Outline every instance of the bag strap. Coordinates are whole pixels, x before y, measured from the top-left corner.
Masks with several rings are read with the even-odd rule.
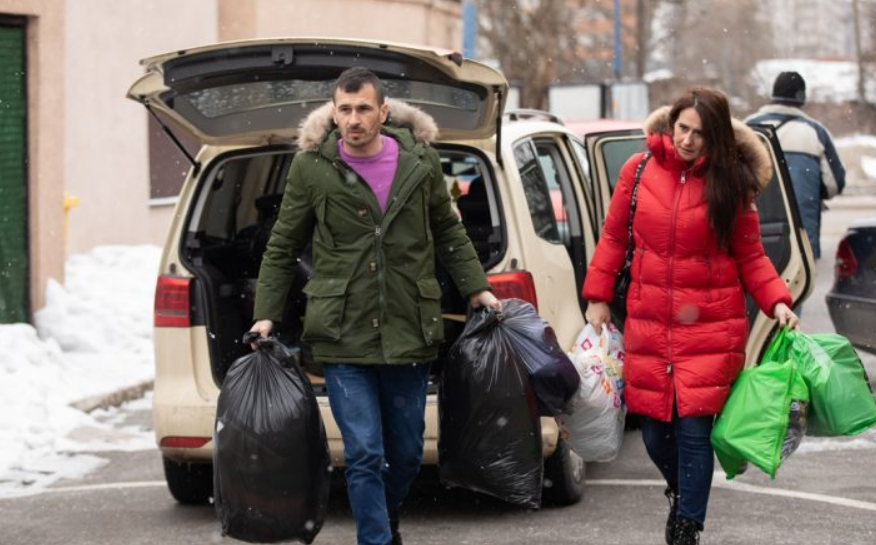
[[[639,163],[635,175],[633,187],[631,191],[630,206],[630,213],[628,221],[628,229],[627,246],[624,264],[621,271],[627,270],[631,265],[634,253],[633,238],[633,223],[637,205],[637,194],[642,173],[646,164],[651,156],[651,152],[647,151]]]
[[[777,132],[783,126],[787,123],[791,121],[799,120],[800,118],[799,116],[791,115],[787,115],[784,119],[780,120],[777,124],[773,125],[774,130]]]

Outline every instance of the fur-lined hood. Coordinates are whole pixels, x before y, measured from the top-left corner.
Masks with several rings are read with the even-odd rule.
[[[737,148],[743,160],[751,166],[757,178],[761,191],[773,177],[773,167],[769,153],[763,145],[753,130],[740,120],[733,117],[732,122]],[[672,131],[669,120],[670,106],[664,106],[651,113],[643,126],[647,138],[653,135],[670,135]]]
[[[386,125],[410,129],[415,139],[424,144],[430,144],[437,140],[439,134],[439,130],[433,118],[418,108],[401,101],[387,98],[386,102],[389,107],[389,117]],[[299,127],[299,146],[304,151],[316,151],[322,144],[326,137],[335,127],[332,115],[332,102],[330,101],[310,113],[302,122]]]

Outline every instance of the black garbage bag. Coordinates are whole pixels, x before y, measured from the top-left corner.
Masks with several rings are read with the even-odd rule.
[[[216,422],[213,433],[214,499],[223,534],[248,542],[270,542],[293,539],[311,543],[321,529],[328,506],[331,466],[325,431],[312,387],[291,352],[273,339],[258,339],[257,350],[236,360],[227,373],[218,401]],[[247,334],[243,341],[248,344],[259,336]]]
[[[501,327],[506,333],[506,338],[525,365],[531,380],[538,406],[540,415],[545,416],[555,416],[568,412],[569,405],[580,385],[580,376],[572,362],[560,346],[555,333],[550,324],[538,315],[536,309],[529,303],[519,299],[502,300],[502,319]]]
[[[540,507],[543,475],[541,427],[535,396],[525,366],[514,344],[508,337],[515,335],[492,310],[479,309],[470,316],[463,332],[451,348],[441,375],[439,394],[439,476],[444,485],[461,487],[490,495],[516,505],[532,508]]]

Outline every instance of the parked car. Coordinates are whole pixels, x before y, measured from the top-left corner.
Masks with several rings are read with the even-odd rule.
[[[850,225],[837,247],[833,287],[826,297],[827,304],[831,319],[837,332],[846,337],[858,348],[876,354],[876,217],[856,221]]]
[[[156,371],[153,407],[155,428],[170,492],[182,503],[206,502],[211,492],[211,434],[219,391],[229,366],[249,349],[240,340],[252,322],[252,304],[261,257],[282,196],[287,171],[296,151],[297,126],[307,114],[331,99],[334,81],[343,69],[356,65],[373,69],[385,82],[388,95],[419,107],[435,119],[442,132],[437,146],[450,193],[497,296],[529,300],[554,328],[560,344],[570,350],[584,323],[580,288],[601,227],[620,164],[644,143],[641,130],[594,134],[582,139],[545,112],[502,113],[508,84],[498,71],[449,51],[375,42],[334,39],[274,39],[220,44],[166,54],[142,61],[147,72],[129,89],[128,97],[146,106],[162,124],[178,127],[203,143],[182,188],[161,261],[155,300]],[[761,207],[765,244],[797,301],[808,294],[811,260],[802,243],[786,173],[779,172]],[[554,419],[541,419],[546,499],[562,505],[577,502],[583,493],[585,466],[559,435]],[[465,303],[439,269],[446,336],[434,372],[439,374],[444,355],[465,325]],[[298,343],[307,301],[300,291],[308,275],[309,261],[305,255],[288,301],[283,333],[289,343]],[[316,368],[310,377],[317,391],[334,464],[343,465],[342,441]],[[424,464],[437,464],[438,403],[434,383],[427,398]],[[759,353],[772,326],[764,316],[752,314],[752,350]],[[774,138],[762,133],[775,158],[781,153]]]

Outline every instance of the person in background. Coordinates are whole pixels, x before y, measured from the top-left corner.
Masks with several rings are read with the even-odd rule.
[[[440,286],[436,278],[435,253],[472,307],[488,306],[500,310],[473,246],[453,209],[437,152],[428,143],[438,133],[432,117],[399,101],[384,101],[382,82],[366,68],[352,68],[339,75],[331,102],[311,114],[301,127],[300,151],[291,165],[279,216],[265,251],[258,280],[252,331],[268,336],[281,316],[302,250],[312,241],[312,276],[303,290],[309,296],[301,339],[311,344],[316,362],[322,363],[332,412],[343,437],[348,495],[356,524],[359,545],[401,545],[397,513],[420,466],[423,448],[424,414],[430,362],[436,358],[443,335]]]
[[[819,259],[821,254],[820,241],[820,231],[823,202],[841,193],[845,185],[845,170],[838,155],[829,132],[819,122],[805,114],[801,109],[806,101],[806,82],[798,72],[781,72],[774,81],[771,103],[762,107],[753,115],[746,119],[747,124],[768,124],[775,128],[786,159],[801,218],[812,248],[814,258]]]
[[[744,366],[748,326],[743,288],[749,292],[761,310],[784,326],[797,327],[798,318],[789,307],[792,295],[763,251],[754,197],[771,180],[772,168],[769,155],[752,130],[740,121],[732,120],[726,97],[716,89],[696,88],[685,93],[671,106],[654,111],[644,125],[650,155],[641,172],[633,228],[634,249],[625,328],[625,396],[629,412],[642,415],[642,435],[648,454],[666,480],[670,509],[664,532],[667,544],[696,544],[704,527],[714,465],[710,436],[716,413],[720,412],[736,378]],[[585,317],[598,332],[609,319],[616,278],[625,260],[632,188],[636,171],[646,154],[631,156],[621,171],[601,236],[584,282],[583,295],[589,302]]]

